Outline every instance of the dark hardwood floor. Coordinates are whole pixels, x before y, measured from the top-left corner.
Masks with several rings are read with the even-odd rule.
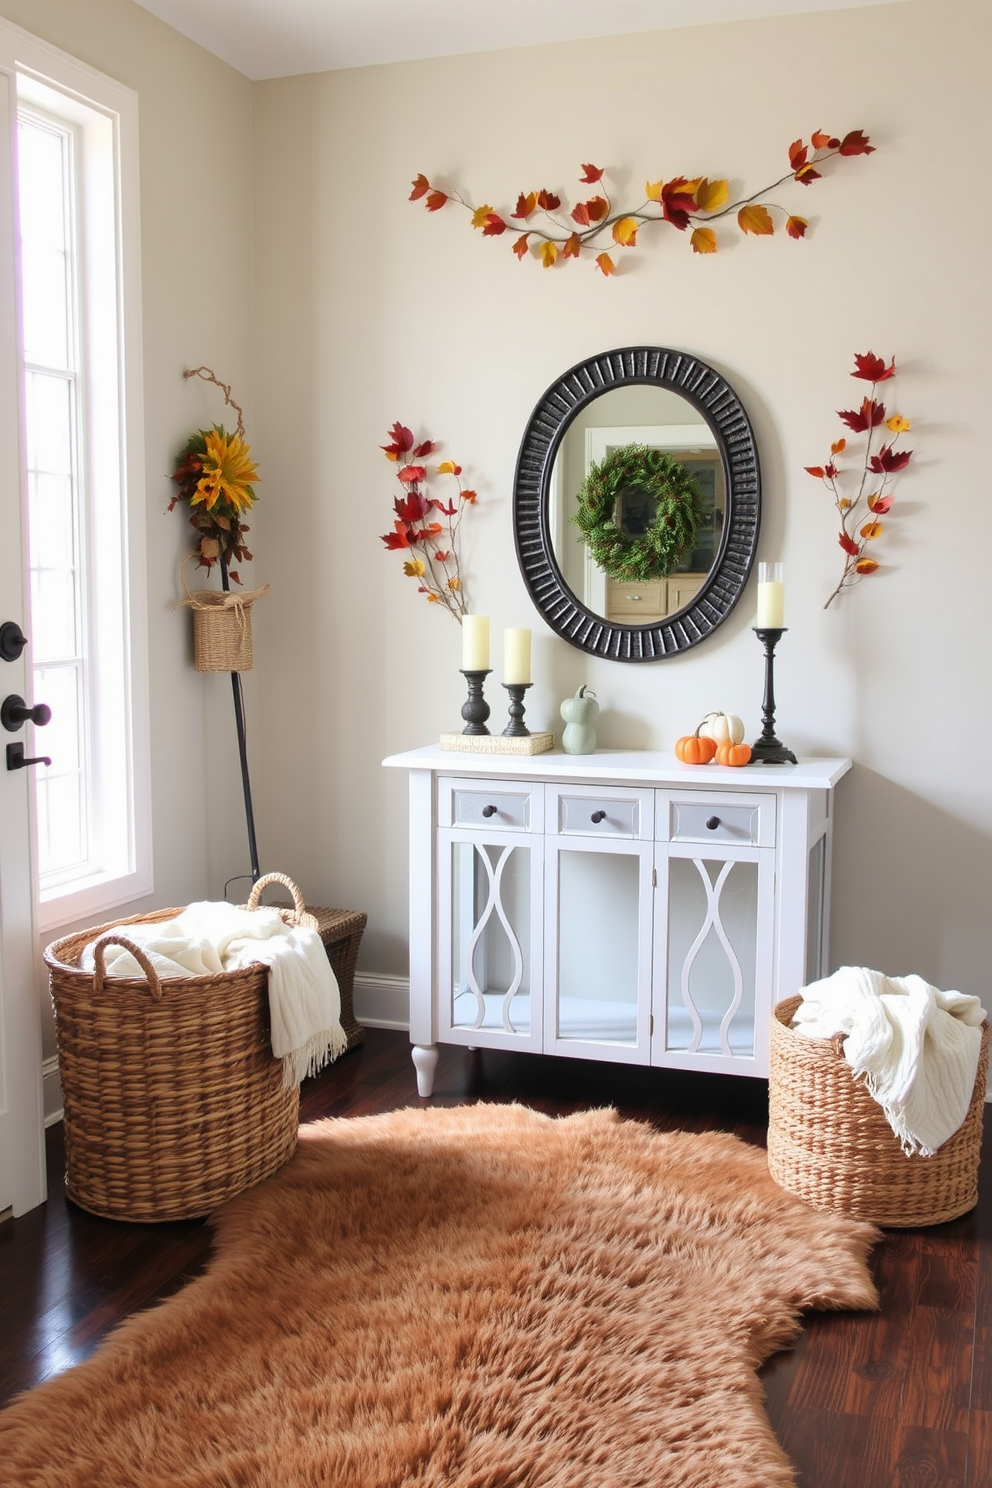
[[[873,1261],[883,1303],[879,1314],[812,1314],[796,1347],[771,1359],[762,1372],[769,1417],[805,1488],[987,1488],[992,1482],[992,1165],[988,1166],[977,1210],[955,1222],[926,1230],[887,1230]],[[204,1220],[141,1226],[101,1220],[69,1205],[63,1196],[61,1127],[48,1132],[50,1198],[45,1206],[0,1227],[0,1406],[17,1393],[85,1359],[122,1317],[174,1293],[208,1264],[212,1232]],[[441,1052],[434,1102],[449,1105],[481,1100],[516,1100],[551,1114],[606,1104],[663,1128],[728,1130],[763,1145],[767,1118],[767,1088],[760,1082],[542,1057],[445,1049]],[[366,1115],[418,1102],[406,1034],[368,1029],[366,1041],[303,1090],[302,1119]],[[992,1151],[988,1107],[984,1148]]]

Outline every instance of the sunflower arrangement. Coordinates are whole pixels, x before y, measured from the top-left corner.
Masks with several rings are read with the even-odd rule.
[[[251,446],[245,441],[243,411],[232,399],[230,386],[219,381],[210,368],[201,367],[183,372],[185,377],[198,376],[222,389],[227,404],[237,412],[237,430],[232,434],[219,424],[208,430],[199,430],[190,436],[178,457],[172,479],[177,488],[167,508],[171,512],[180,501],[188,501],[190,510],[190,524],[197,534],[196,546],[197,566],[210,570],[217,561],[233,583],[241,584],[240,574],[229,566],[231,561],[251,561],[253,555],[246,546],[244,534],[249,530],[243,519],[257,499],[253,486],[260,478],[251,455]]]

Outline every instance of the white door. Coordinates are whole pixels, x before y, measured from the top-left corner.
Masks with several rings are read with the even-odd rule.
[[[41,1082],[40,979],[42,974],[34,919],[35,881],[29,806],[29,769],[8,770],[7,745],[22,743],[28,756],[35,754],[30,725],[15,733],[0,728],[0,1213],[11,1207],[15,1216],[42,1202],[46,1196]],[[16,137],[16,102],[14,80],[9,72],[0,70],[0,626],[12,621],[28,630],[20,446],[20,400],[16,327],[15,224],[13,205],[13,144]],[[14,694],[29,701],[26,656],[25,652],[13,660],[0,659],[0,700]]]

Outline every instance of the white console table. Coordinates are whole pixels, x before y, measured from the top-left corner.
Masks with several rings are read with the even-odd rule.
[[[775,1003],[826,972],[833,789],[850,767],[848,759],[801,760],[797,765],[684,766],[671,755],[649,752],[548,753],[534,756],[465,754],[429,746],[389,757],[383,764],[410,772],[410,1031],[420,1096],[431,1095],[439,1042],[767,1077],[770,1013]]]

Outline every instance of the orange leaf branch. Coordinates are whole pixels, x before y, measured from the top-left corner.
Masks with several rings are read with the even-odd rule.
[[[867,436],[854,498],[844,495],[841,480],[849,472],[842,469],[837,457],[846,452],[848,444],[846,435],[831,445],[830,458],[822,465],[805,467],[808,474],[819,480],[830,493],[840,518],[837,541],[844,555],[841,577],[824,604],[827,609],[840,592],[878,570],[879,563],[865,551],[883,535],[884,525],[879,519],[890,511],[894,498],[889,488],[896,474],[909,464],[913,451],[895,449],[899,437],[910,429],[910,422],[898,413],[886,418],[886,408],[875,396],[878,385],[895,375],[895,358],[889,364],[870,352],[856,355],[853,377],[870,382],[871,388],[858,409],[840,410],[837,415],[850,431]],[[873,448],[875,432],[884,428],[893,437],[885,444],[885,434],[879,434],[882,442],[877,451]]]
[[[432,214],[451,201],[470,212],[473,227],[489,238],[501,236],[517,222],[522,230],[513,236],[509,246],[519,259],[529,256],[549,267],[580,256],[584,249],[594,250],[604,237],[626,249],[636,247],[638,226],[664,222],[682,232],[693,225],[690,241],[694,253],[716,253],[719,244],[712,225],[732,216],[743,234],[768,237],[776,231],[771,211],[784,215],[786,234],[795,241],[805,237],[808,220],[767,199],[770,194],[791,181],[807,187],[822,177],[821,167],[831,160],[872,153],[875,148],[860,128],[838,138],[818,130],[811,135],[808,145],[800,139],[788,146],[790,170],[768,186],[728,202],[727,180],[678,176],[647,183],[647,200],[639,206],[615,209],[603,180],[605,170],[591,164],[582,165],[581,185],[594,188],[594,195],[575,203],[565,221],[557,214],[562,207],[561,194],[544,190],[518,193],[514,211],[473,206],[459,191],[442,189],[421,173],[415,178],[409,200],[421,200]],[[595,262],[602,269],[604,257],[614,271],[608,254],[599,253]]]
[[[452,615],[460,624],[467,607],[460,568],[457,538],[466,507],[476,503],[476,492],[465,487],[461,481],[462,467],[447,459],[431,470],[423,461],[436,450],[436,442],[429,440],[415,441],[412,431],[398,421],[388,430],[389,443],[381,447],[387,459],[401,467],[394,472],[402,490],[393,503],[393,530],[380,538],[387,550],[403,554],[403,573],[417,581],[417,592]],[[446,501],[429,492],[429,483],[436,475],[453,481],[457,492]]]

